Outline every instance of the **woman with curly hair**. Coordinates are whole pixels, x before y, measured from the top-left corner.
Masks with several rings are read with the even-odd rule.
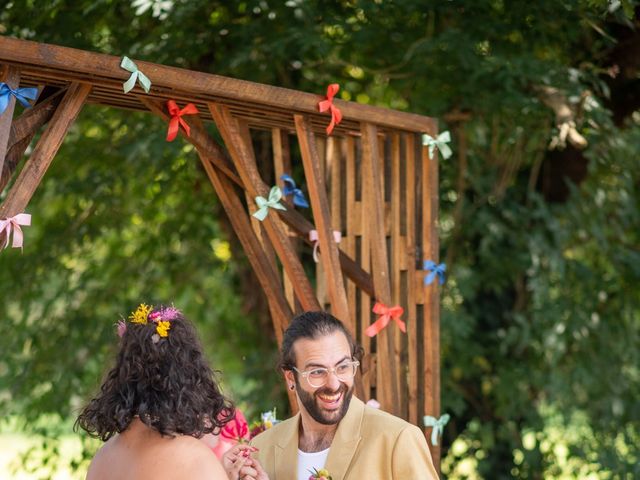
[[[194,327],[185,319],[181,312],[172,307],[155,308],[142,304],[129,318],[129,322],[119,321],[118,330],[121,340],[115,366],[108,373],[98,395],[89,402],[76,420],[75,430],[78,426],[106,442],[93,459],[87,475],[87,480],[135,480],[187,479],[227,480],[225,469],[200,438],[207,433],[217,433],[234,415],[234,407],[222,394],[206,361]],[[246,477],[260,477],[260,467],[247,455],[236,452],[232,458],[223,460],[231,478]]]

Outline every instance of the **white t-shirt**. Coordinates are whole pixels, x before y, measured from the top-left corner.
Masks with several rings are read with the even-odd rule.
[[[322,451],[311,453],[304,452],[298,449],[297,478],[299,480],[308,480],[314,470],[314,468],[318,470],[324,468],[330,449],[328,448]]]

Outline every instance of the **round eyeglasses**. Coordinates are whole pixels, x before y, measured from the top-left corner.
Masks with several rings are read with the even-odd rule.
[[[346,361],[332,368],[317,367],[307,370],[301,371],[294,367],[292,368],[306,379],[310,386],[314,388],[318,388],[324,386],[328,382],[330,373],[333,373],[340,381],[346,381],[354,377],[357,371],[359,365],[359,361]]]

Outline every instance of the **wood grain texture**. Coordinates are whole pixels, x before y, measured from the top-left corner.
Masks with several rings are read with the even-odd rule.
[[[9,141],[11,128],[16,101],[15,97],[13,95],[9,95],[9,101],[5,110],[0,116],[0,171],[2,173],[7,151],[9,147]],[[20,72],[18,68],[11,66],[6,67],[8,68],[4,68],[0,77],[0,81],[4,82],[10,87],[14,89],[18,88],[20,81]]]
[[[0,218],[10,217],[23,212],[62,143],[63,139],[79,113],[91,89],[91,85],[75,83],[71,85],[65,95],[40,139],[12,187],[9,191],[4,202],[0,207]]]
[[[295,115],[295,122],[309,194],[310,203],[314,216],[321,254],[320,259],[326,276],[328,292],[333,314],[347,325],[351,332],[355,333],[347,302],[346,294],[338,257],[338,248],[334,240],[332,230],[332,223],[324,178],[319,167],[320,161],[316,147],[314,135],[310,127],[308,119],[300,115]]]

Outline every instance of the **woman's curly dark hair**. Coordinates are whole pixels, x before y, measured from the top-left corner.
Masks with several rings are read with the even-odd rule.
[[[234,417],[234,406],[221,393],[211,368],[207,364],[195,328],[180,313],[170,324],[169,335],[158,340],[155,323],[151,322],[145,324],[126,322],[126,331],[122,337],[115,365],[108,373],[98,395],[89,402],[75,422],[74,431],[79,426],[93,436],[106,441],[114,435],[127,429],[135,416],[139,416],[140,420],[163,435],[185,434],[199,438],[205,434],[215,432]]]

